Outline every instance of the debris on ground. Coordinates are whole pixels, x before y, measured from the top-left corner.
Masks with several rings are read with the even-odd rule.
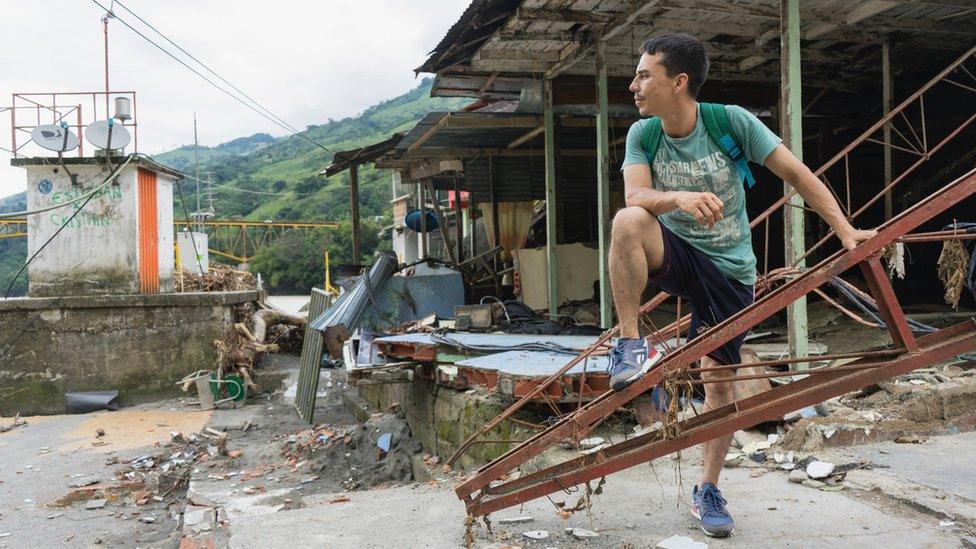
[[[25,426],[27,425],[27,421],[21,418],[19,414],[17,414],[11,423],[4,425],[0,425],[0,433],[8,432],[18,427]]]
[[[273,310],[266,309],[255,312],[252,317],[252,325],[251,332],[257,342],[265,344],[273,344],[278,346],[279,352],[295,355],[300,355],[303,343],[306,322],[304,318]]]
[[[300,463],[307,462],[311,471],[328,476],[347,490],[366,489],[393,482],[405,483],[413,480],[412,456],[421,453],[422,446],[413,439],[405,419],[397,414],[376,414],[362,425],[348,426],[338,426],[323,424],[287,436],[281,450],[289,466],[295,469]],[[383,450],[377,443],[384,439]]]
[[[259,391],[258,387],[253,380],[253,371],[255,363],[263,354],[270,352],[278,352],[278,346],[274,344],[265,344],[260,342],[243,323],[238,322],[226,331],[222,338],[213,342],[217,352],[217,363],[216,368],[218,379],[222,379],[229,374],[236,374],[241,376],[250,391]]]
[[[677,534],[660,542],[656,545],[656,549],[707,549],[708,545],[705,543],[696,541],[688,537],[679,535]]]
[[[257,289],[257,283],[254,275],[248,272],[233,269],[227,266],[215,263],[211,263],[209,272],[202,275],[196,274],[187,270],[181,270],[175,277],[175,286],[178,292],[207,292],[230,291],[248,291]]]

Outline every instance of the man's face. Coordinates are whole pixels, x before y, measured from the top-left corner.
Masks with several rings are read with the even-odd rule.
[[[643,53],[639,61],[635,76],[629,88],[634,94],[634,99],[641,116],[658,116],[667,111],[683,88],[688,77],[682,73],[673,77],[668,77],[666,68],[661,64],[662,54],[652,54]]]

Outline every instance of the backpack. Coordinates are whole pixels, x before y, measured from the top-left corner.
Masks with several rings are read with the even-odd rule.
[[[755,181],[745,156],[735,137],[724,105],[712,103],[700,103],[700,110],[704,125],[709,136],[732,161],[735,168],[750,189],[755,185]],[[663,134],[662,122],[659,117],[648,118],[643,128],[641,142],[649,163],[653,163]]]

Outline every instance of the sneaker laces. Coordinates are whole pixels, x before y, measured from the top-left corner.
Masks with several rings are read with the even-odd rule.
[[[625,350],[623,346],[617,346],[612,348],[610,352],[611,356],[611,375],[615,374],[617,370],[621,368],[627,366],[623,359]]]
[[[705,489],[700,492],[700,500],[704,509],[698,509],[702,517],[707,515],[714,516],[716,515],[725,517],[730,516],[725,507],[726,501],[716,489]]]

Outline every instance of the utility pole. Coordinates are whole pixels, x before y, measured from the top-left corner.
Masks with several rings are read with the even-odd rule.
[[[109,93],[110,89],[109,82],[109,64],[108,25],[109,19],[114,17],[110,7],[103,18],[102,17],[104,40],[104,52],[105,84],[105,97],[106,119],[111,118]]]
[[[196,195],[196,209],[193,217],[197,218],[199,213],[201,204],[200,197],[200,180],[198,150],[197,122],[194,111],[193,118],[194,140],[194,153],[195,173]],[[199,232],[199,227],[195,226],[194,230]],[[194,225],[198,225],[198,219],[196,224]]]

